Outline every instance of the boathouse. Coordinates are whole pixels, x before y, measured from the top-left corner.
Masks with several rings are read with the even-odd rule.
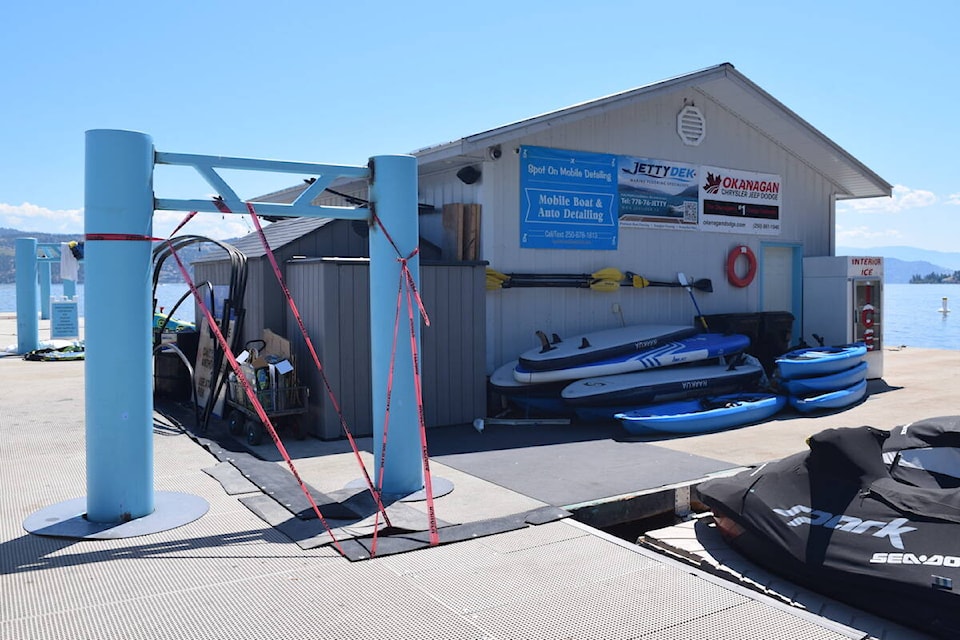
[[[477,329],[468,349],[444,351],[424,366],[425,371],[436,368],[438,380],[451,372],[464,384],[483,386],[483,377],[539,343],[535,333],[567,335],[638,323],[690,323],[697,316],[774,313],[792,318],[783,340],[790,343],[803,336],[803,259],[835,254],[835,202],[844,199],[891,196],[891,185],[732,66],[726,63],[547,113],[415,151],[419,172],[420,231],[425,243],[441,248],[440,265],[486,266],[501,273],[591,273],[611,267],[655,281],[710,279],[713,292],[689,291],[679,287],[559,288],[497,288],[477,277],[467,278],[477,290],[466,292],[460,286],[432,292],[428,279],[423,283],[424,295],[454,301],[448,321]],[[306,271],[330,269],[331,258],[346,257],[336,246],[302,254],[295,272],[307,283],[316,279]],[[365,183],[339,183],[316,202],[344,206],[367,199]],[[362,295],[351,304],[312,322],[349,324],[350,313],[363,315]],[[301,184],[257,200],[290,201],[305,188]],[[437,402],[437,390],[424,383],[424,406]],[[357,355],[366,353],[360,343],[352,347],[340,340],[341,349]],[[309,297],[325,290],[313,287],[300,292]],[[466,411],[483,411],[481,404],[473,401]],[[479,302],[461,305],[460,295]],[[479,348],[480,362],[471,360]],[[310,233],[329,232],[325,226]],[[365,340],[359,331],[352,340]]]

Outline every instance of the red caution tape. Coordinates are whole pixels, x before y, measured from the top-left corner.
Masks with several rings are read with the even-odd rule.
[[[244,390],[258,417],[270,435],[276,446],[319,520],[331,538],[334,546],[341,555],[345,554],[331,528],[322,514],[313,497],[300,476],[291,458],[286,450],[266,412],[232,352],[226,339],[220,330],[212,314],[204,302],[192,279],[170,240],[166,240],[173,256],[201,311],[207,319],[209,325],[224,353],[230,366]]]
[[[91,233],[84,236],[85,241],[142,241],[153,242],[155,241],[162,242],[167,239],[143,235],[133,234],[109,233]]]

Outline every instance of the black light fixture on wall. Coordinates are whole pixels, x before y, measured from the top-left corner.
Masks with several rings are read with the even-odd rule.
[[[477,182],[481,176],[481,172],[476,166],[468,165],[460,169],[456,174],[457,178],[465,184],[471,185]]]

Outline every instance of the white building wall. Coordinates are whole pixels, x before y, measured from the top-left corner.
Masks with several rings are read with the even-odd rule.
[[[449,202],[471,202],[475,196],[482,205],[481,257],[501,272],[589,273],[607,266],[632,271],[653,280],[675,281],[679,270],[691,278],[711,278],[714,293],[694,292],[703,314],[759,311],[758,284],[739,289],[727,284],[724,270],[727,253],[737,244],[747,244],[759,256],[762,241],[803,244],[806,256],[829,254],[833,239],[832,195],[836,190],[828,180],[722,106],[699,94],[676,93],[610,110],[595,117],[556,126],[504,145],[501,159],[484,162],[482,184],[466,190],[451,184],[449,178],[438,177],[437,184],[421,179],[421,197],[425,189]],[[781,232],[777,237],[697,231],[679,231],[621,227],[617,251],[521,249],[519,245],[519,156],[515,151],[521,144],[651,158],[778,174],[782,177]],[[689,294],[681,288],[622,289],[614,293],[574,289],[524,288],[487,292],[487,373],[526,350],[538,346],[535,331],[565,335],[620,326],[621,316],[613,311],[618,306],[626,323],[690,323],[696,312]],[[707,135],[698,147],[684,145],[676,132],[676,117],[686,98],[692,99],[705,115]]]

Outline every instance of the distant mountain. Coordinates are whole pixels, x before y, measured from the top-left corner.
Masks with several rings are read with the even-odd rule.
[[[932,273],[939,274],[951,274],[956,270],[946,268],[923,261],[904,261],[893,258],[884,258],[884,282],[892,284],[902,284],[909,283],[914,275],[926,276]]]
[[[888,246],[884,247],[863,248],[838,247],[835,255],[874,256],[881,256],[885,258],[892,258],[907,262],[921,262],[933,265],[940,265],[939,269],[945,272],[960,270],[960,252],[944,252],[905,246]]]
[[[884,258],[884,282],[891,284],[908,284],[914,275],[926,276],[931,273],[942,274],[951,274],[956,271],[960,270],[960,252],[943,252],[904,246],[889,246],[868,248],[837,247],[836,254],[841,255],[864,256],[880,256]]]

